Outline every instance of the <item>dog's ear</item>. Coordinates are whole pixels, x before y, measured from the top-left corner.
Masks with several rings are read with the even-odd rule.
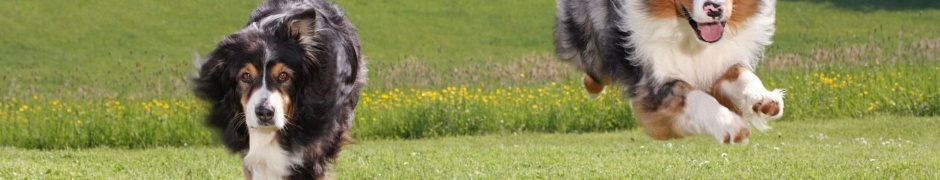
[[[215,102],[219,101],[223,98],[225,91],[223,89],[224,80],[222,76],[224,69],[224,62],[220,59],[209,57],[199,68],[199,72],[197,76],[192,78],[194,91],[197,97],[198,97],[211,102]]]
[[[305,57],[309,60],[314,60],[314,47],[315,43],[314,39],[316,35],[316,24],[317,12],[313,9],[308,9],[292,15],[286,20],[286,28],[288,35],[288,37],[294,40],[304,49]]]
[[[193,84],[194,85],[193,90],[197,97],[201,98],[210,102],[217,102],[222,100],[227,92],[226,87],[230,87],[234,86],[234,75],[229,74],[225,60],[230,52],[228,45],[232,43],[231,38],[227,38],[218,44],[216,48],[208,57],[196,60],[198,70],[198,74],[192,78]]]
[[[291,17],[287,19],[287,28],[290,38],[298,40],[302,43],[308,43],[305,41],[311,41],[315,34],[316,28],[316,20],[317,14],[315,10],[309,9],[292,15]]]

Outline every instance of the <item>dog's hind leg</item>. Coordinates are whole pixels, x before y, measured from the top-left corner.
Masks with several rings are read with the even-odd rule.
[[[783,100],[784,92],[779,89],[768,91],[757,76],[753,72],[742,66],[739,65],[729,68],[721,78],[715,82],[712,88],[712,94],[721,104],[737,113],[753,124],[760,130],[765,130],[770,128],[767,124],[768,121],[774,120],[780,118],[783,114],[784,103]]]
[[[596,80],[586,73],[585,74],[582,78],[582,84],[584,87],[586,92],[589,99],[595,99],[599,97],[602,92],[606,89],[606,87],[610,82],[609,78],[605,77],[599,80]]]
[[[655,139],[662,140],[676,138],[680,138],[691,135],[700,135],[711,136],[721,143],[746,143],[750,132],[749,127],[741,117],[722,105],[713,97],[703,91],[694,89],[691,85],[683,81],[676,80],[660,85],[640,85],[632,88],[631,101],[634,114],[649,136]]]

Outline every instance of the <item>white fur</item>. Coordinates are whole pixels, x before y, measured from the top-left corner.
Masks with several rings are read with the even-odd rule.
[[[243,159],[244,166],[251,172],[252,180],[282,179],[290,174],[290,168],[295,165],[301,164],[303,160],[301,155],[291,154],[283,149],[277,141],[275,137],[277,135],[273,129],[249,129],[249,149]]]
[[[285,127],[285,121],[283,101],[280,93],[269,91],[267,85],[262,78],[262,86],[253,93],[251,95],[245,109],[246,124],[248,125],[249,144],[249,148],[243,159],[244,166],[251,172],[252,179],[258,180],[277,179],[282,179],[290,174],[290,168],[295,165],[302,163],[302,158],[296,155],[292,155],[282,148],[275,137],[278,134],[275,132]],[[273,120],[273,126],[262,126],[259,119],[255,113],[255,109],[260,105],[273,107],[274,111]],[[267,73],[262,72],[262,77]]]
[[[747,123],[739,116],[731,111],[727,108],[719,104],[715,98],[705,92],[696,90],[687,94],[685,102],[687,104],[683,110],[684,114],[677,119],[677,125],[684,133],[711,136],[721,143],[727,138],[732,138],[746,131],[749,131]],[[746,138],[741,142],[747,142]]]
[[[747,71],[739,75],[735,81],[727,82],[722,82],[720,90],[722,94],[726,95],[732,102],[736,106],[742,111],[743,117],[760,130],[766,130],[771,128],[766,122],[780,118],[784,112],[783,90],[777,89],[773,91],[768,91],[757,76],[753,72]],[[780,109],[779,113],[773,116],[768,115],[758,112],[753,111],[752,107],[758,103],[777,103]]]
[[[277,21],[277,20],[288,17],[289,16],[293,14],[285,13],[278,13],[280,14],[276,14],[270,15],[258,21],[261,25],[266,25],[272,23],[276,23]]]
[[[249,100],[244,108],[246,119],[246,123],[250,129],[265,128],[283,129],[286,123],[284,111],[285,110],[283,100],[280,93],[267,90],[266,83],[264,83],[261,88],[257,90],[250,96]],[[260,124],[260,120],[255,113],[256,109],[260,105],[273,107],[274,111],[273,119],[272,119],[274,127],[265,127]]]
[[[635,59],[640,59],[631,63],[650,69],[655,81],[660,84],[673,79],[682,80],[691,84],[697,89],[709,89],[715,80],[726,70],[733,65],[740,64],[752,69],[761,58],[765,46],[771,44],[771,37],[774,31],[774,6],[776,0],[762,0],[765,4],[754,17],[739,26],[737,31],[733,31],[729,28],[724,31],[723,38],[719,41],[711,44],[699,41],[687,19],[681,18],[669,18],[665,19],[650,16],[642,1],[627,1],[620,11],[627,22],[620,23],[622,29],[634,32],[630,39],[632,43],[627,45],[636,48]]]
[[[250,97],[245,109],[246,122],[248,126],[249,142],[249,148],[243,159],[244,166],[251,172],[252,178],[256,180],[281,179],[290,174],[290,168],[295,165],[302,163],[302,158],[298,155],[292,155],[283,149],[274,137],[278,134],[275,132],[281,129],[285,126],[285,118],[284,113],[283,100],[280,93],[267,90],[266,83],[262,80],[262,87],[254,92]],[[274,110],[273,120],[275,126],[261,126],[258,118],[255,113],[255,109],[258,105],[271,106]]]
[[[700,23],[708,23],[715,22],[724,21],[730,18],[732,13],[732,6],[724,0],[693,0],[692,9],[687,10],[690,11],[692,19]],[[723,5],[724,10],[722,16],[717,20],[713,18],[708,16],[706,10],[705,12],[704,6],[705,2],[709,2],[710,1],[714,3]]]

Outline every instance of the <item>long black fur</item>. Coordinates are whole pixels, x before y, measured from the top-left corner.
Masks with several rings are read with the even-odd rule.
[[[635,49],[629,46],[628,38],[633,35],[632,32],[621,29],[617,25],[622,22],[623,17],[617,11],[623,2],[615,0],[601,0],[596,3],[585,3],[581,0],[560,0],[556,17],[556,27],[554,32],[556,53],[561,59],[572,62],[575,66],[586,73],[596,82],[601,82],[604,77],[611,78],[612,81],[631,86],[637,84],[644,73],[643,69],[635,64],[631,64],[629,58],[633,56]],[[606,23],[596,24],[590,21],[594,19],[600,19]],[[583,7],[596,5],[600,7]],[[597,10],[604,12],[591,12]]]
[[[286,92],[293,101],[293,112],[289,117],[287,126],[279,132],[277,138],[283,149],[292,153],[303,153],[303,164],[293,167],[290,179],[323,178],[329,171],[329,166],[338,155],[343,144],[351,140],[348,133],[359,96],[366,80],[365,63],[361,55],[356,29],[336,5],[320,0],[267,0],[250,15],[248,24],[241,30],[223,39],[211,53],[201,66],[198,77],[192,79],[196,96],[212,105],[206,118],[207,125],[220,131],[224,145],[234,152],[244,153],[248,148],[248,136],[243,109],[240,98],[246,93],[238,88],[238,72],[247,62],[259,67],[266,66],[268,62],[279,61],[295,71],[292,89]],[[308,24],[306,35],[312,35],[312,41],[307,42],[301,41],[301,35],[291,31],[290,22],[296,18],[315,18],[314,24]]]

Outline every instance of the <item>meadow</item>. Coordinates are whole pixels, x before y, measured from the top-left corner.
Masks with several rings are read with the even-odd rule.
[[[767,87],[787,89],[786,114],[771,132],[757,133],[750,144],[742,146],[720,146],[704,138],[674,141],[653,141],[639,133],[627,103],[615,88],[597,100],[586,100],[579,84],[580,73],[552,56],[553,1],[519,0],[395,1],[339,0],[360,30],[364,53],[369,60],[370,82],[358,108],[352,136],[361,143],[351,146],[340,159],[336,174],[358,178],[463,178],[664,177],[663,173],[681,177],[725,177],[780,178],[865,177],[872,178],[937,177],[936,137],[928,136],[940,113],[940,21],[940,2],[924,0],[898,2],[835,0],[784,0],[778,3],[777,34],[757,72]],[[210,50],[219,38],[238,29],[258,2],[244,1],[221,4],[213,1],[68,1],[0,1],[0,108],[0,179],[26,177],[145,177],[230,179],[239,176],[237,158],[222,152],[216,133],[202,125],[207,105],[191,96],[187,79],[195,70],[191,60]],[[114,157],[109,154],[128,154],[124,157]],[[831,150],[835,155],[820,155]]]
[[[775,123],[775,128],[766,132],[754,134],[749,145],[722,145],[709,138],[693,138],[671,141],[655,141],[647,138],[640,129],[602,133],[529,133],[430,138],[415,140],[371,140],[348,146],[337,162],[334,176],[340,179],[697,179],[705,178],[732,179],[940,179],[940,151],[936,151],[938,139],[934,132],[940,122],[935,118],[887,116],[875,116],[863,118],[841,118],[812,122],[790,121]],[[105,148],[62,149],[41,151],[12,147],[0,148],[0,178],[7,179],[125,179],[129,178],[162,179],[241,179],[240,160],[219,146],[181,146],[139,149]]]

